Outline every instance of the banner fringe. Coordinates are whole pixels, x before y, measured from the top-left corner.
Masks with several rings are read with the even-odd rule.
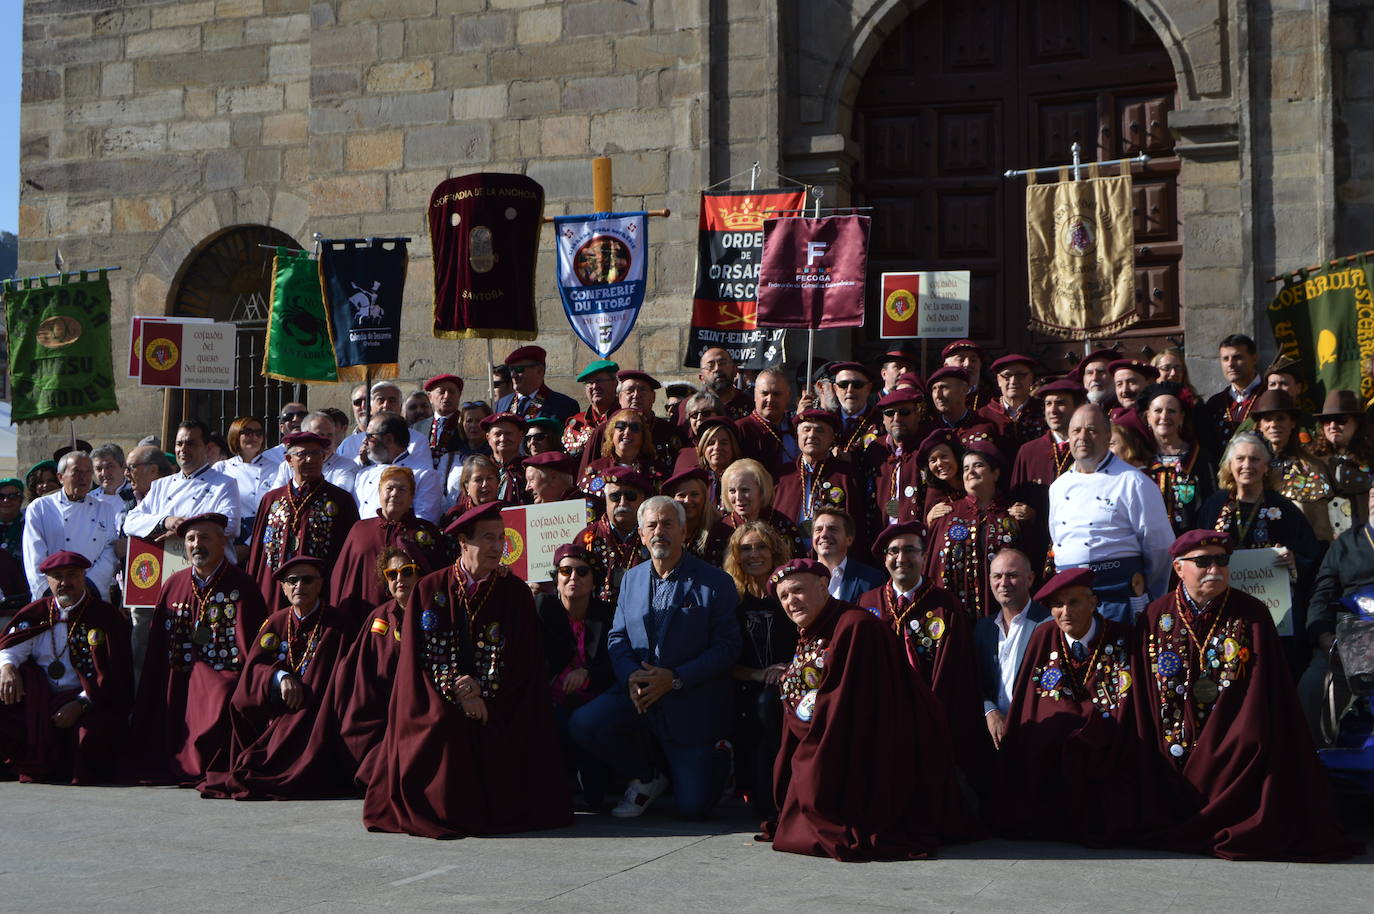
[[[434,338],[448,340],[481,339],[508,339],[522,341],[530,341],[539,339],[539,331],[523,331],[495,328],[470,328],[466,330],[442,330],[435,328],[432,332]]]
[[[394,379],[399,376],[397,363],[380,363],[374,365],[342,366],[338,367],[339,382],[361,382],[366,380],[368,376],[368,370],[370,367],[372,381]]]
[[[1032,331],[1065,339],[1079,341],[1099,338],[1116,334],[1128,329],[1139,321],[1138,315],[1132,314],[1106,325],[1088,328],[1066,327],[1047,323],[1041,318],[1031,317],[1027,323]]]

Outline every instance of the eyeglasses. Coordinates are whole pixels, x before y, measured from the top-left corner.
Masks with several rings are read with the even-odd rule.
[[[741,553],[771,552],[770,547],[764,543],[750,544],[742,543],[737,547]]]
[[[279,416],[279,420],[282,422],[290,422],[302,420],[308,415],[308,411],[294,411],[289,413],[284,413]],[[354,401],[356,406],[358,401]]]
[[[1198,569],[1207,569],[1215,566],[1223,568],[1229,566],[1231,556],[1225,553],[1216,555],[1206,555],[1191,557],[1183,557],[1181,561],[1193,563]]]
[[[886,549],[884,553],[886,556],[893,557],[904,555],[914,555],[920,552],[920,548],[913,545],[903,545],[901,546],[891,546]]]
[[[418,566],[412,563],[403,565],[397,568],[388,568],[382,571],[387,581],[394,582],[400,578],[412,578],[418,574]]]
[[[911,407],[902,407],[900,408],[895,407],[891,408],[886,408],[882,411],[882,415],[886,418],[901,417],[905,418],[915,412],[915,409]]]
[[[846,380],[833,382],[834,386],[843,389],[862,388],[870,385],[868,381],[856,379],[848,379]]]
[[[291,586],[298,586],[312,584],[322,579],[317,575],[299,575],[293,574],[286,576],[283,580],[284,583]]]
[[[356,407],[364,406],[367,402],[367,397],[360,397],[352,400],[352,405]]]
[[[616,421],[613,426],[614,431],[627,431],[634,434],[640,433],[643,429],[643,425],[637,422]]]
[[[323,458],[323,452],[318,450],[310,450],[308,451],[293,451],[288,453],[288,456],[297,460],[319,460]]]
[[[630,491],[619,491],[606,494],[607,500],[613,503],[628,502],[634,502],[640,500],[640,496],[638,492]]]
[[[591,568],[583,564],[578,566],[559,566],[556,571],[560,577],[568,578],[575,574],[578,578],[587,577],[591,574]]]
[[[464,410],[477,408],[490,409],[489,404],[483,400],[477,400],[475,401],[466,401],[460,404],[460,409]]]
[[[698,410],[700,411],[691,412],[687,413],[689,420],[698,420],[715,417],[718,414],[713,410]]]
[[[536,367],[535,363],[527,365],[517,365],[509,366],[509,371],[512,376],[519,376],[529,369]]]
[[[264,429],[260,427],[256,427],[254,428],[245,428],[240,431],[240,437],[247,436],[262,437],[264,434]]]

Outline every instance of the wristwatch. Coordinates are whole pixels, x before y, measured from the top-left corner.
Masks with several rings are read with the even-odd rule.
[[[672,690],[677,691],[683,689],[683,680],[675,675],[672,681]]]

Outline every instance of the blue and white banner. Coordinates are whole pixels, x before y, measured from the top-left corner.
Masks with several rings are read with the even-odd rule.
[[[607,358],[620,347],[634,326],[644,299],[648,245],[646,212],[556,217],[555,224],[557,239],[557,281],[567,317],[576,335],[601,358]]]

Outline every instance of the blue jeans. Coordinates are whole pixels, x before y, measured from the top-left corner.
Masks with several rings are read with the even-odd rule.
[[[584,751],[604,761],[624,777],[646,782],[654,778],[655,766],[646,749],[646,738],[653,738],[657,742],[666,760],[673,785],[679,815],[686,819],[703,819],[710,815],[719,800],[727,778],[730,761],[729,753],[713,744],[696,745],[677,743],[653,731],[653,712],[642,715],[638,713],[622,685],[616,685],[573,713],[568,725],[572,738]]]

